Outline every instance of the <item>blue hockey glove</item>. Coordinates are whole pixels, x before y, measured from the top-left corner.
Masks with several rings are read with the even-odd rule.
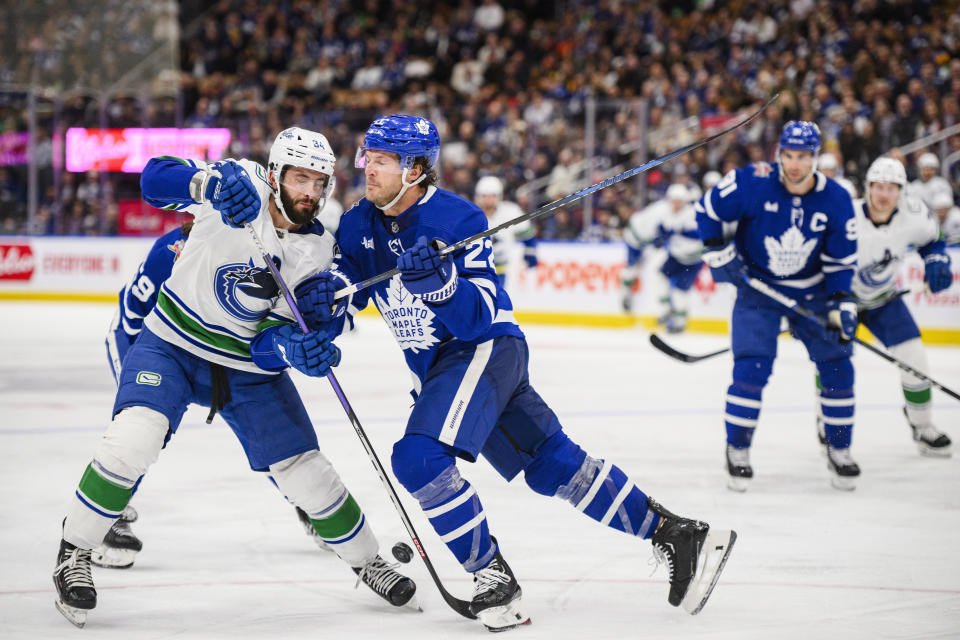
[[[702,259],[710,268],[714,282],[727,282],[739,287],[742,283],[745,270],[742,260],[739,256],[733,242],[721,245],[722,239],[708,240],[705,244],[706,249],[702,255]]]
[[[232,161],[224,161],[214,165],[214,170],[219,173],[219,177],[215,176],[209,180],[204,197],[220,213],[224,223],[234,228],[238,228],[258,217],[261,207],[260,197],[248,173],[239,165]]]
[[[950,257],[944,253],[932,253],[925,258],[925,278],[929,286],[931,293],[937,293],[950,287],[952,283],[952,275],[950,270],[951,262]]]
[[[528,269],[535,269],[538,265],[538,260],[535,248],[526,248],[523,257],[525,262]]]
[[[309,376],[322,377],[330,373],[330,368],[339,364],[341,352],[329,339],[316,332],[304,335],[299,328],[293,325],[286,325],[279,328],[272,336],[275,351],[285,362],[299,371]]]
[[[437,304],[445,302],[455,293],[457,286],[457,271],[451,255],[440,256],[437,248],[427,242],[422,235],[412,247],[399,256],[397,263],[403,285],[408,291],[421,297],[424,302]]]
[[[857,307],[848,293],[839,292],[832,295],[828,300],[826,305],[828,312],[827,318],[828,322],[827,333],[843,344],[851,341],[855,335],[858,322]]]
[[[340,273],[328,271],[322,271],[298,283],[294,290],[297,304],[309,327],[317,329],[337,318],[344,315],[352,295],[337,300],[333,299],[336,291],[349,285],[347,278]]]

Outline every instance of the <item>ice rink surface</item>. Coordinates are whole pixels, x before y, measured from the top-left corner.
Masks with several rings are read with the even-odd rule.
[[[904,421],[897,369],[861,348],[856,355],[858,409],[853,453],[864,472],[852,493],[832,490],[815,435],[813,370],[800,344],[783,338],[751,454],[756,477],[748,493],[735,495],[724,487],[722,407],[732,365],[728,354],[695,364],[677,363],[649,347],[645,331],[528,327],[532,383],[558,413],[569,435],[594,456],[612,459],[670,510],[739,531],[739,539],[715,593],[701,614],[693,617],[668,605],[665,567],[651,574],[649,543],[601,527],[560,501],[535,495],[520,478],[508,485],[484,462],[460,467],[480,492],[491,528],[520,581],[533,624],[509,633],[518,640],[541,638],[960,638],[960,453],[949,459],[923,458],[916,450]],[[83,630],[74,629],[55,609],[51,575],[66,506],[110,416],[114,389],[101,342],[114,309],[110,306],[3,302],[0,306],[0,479],[0,639],[17,638],[373,638],[385,640],[487,637],[480,624],[460,618],[444,604],[418,558],[405,567],[417,582],[423,613],[393,609],[366,589],[354,590],[354,574],[332,554],[318,551],[303,533],[292,509],[263,477],[250,471],[239,445],[220,418],[205,426],[206,410],[193,407],[132,501],[141,514],[134,528],[145,544],[133,568],[123,571],[94,569],[100,601]],[[409,375],[380,318],[361,318],[358,333],[341,338],[345,361],[335,372],[385,465],[409,411]],[[406,538],[402,525],[326,381],[295,378],[318,430],[321,446],[371,519],[386,557],[394,542]],[[445,585],[465,599],[473,587],[406,494],[403,501]],[[930,348],[931,376],[960,390],[960,349]],[[936,424],[960,441],[960,402],[934,391]],[[665,336],[675,346],[699,353],[726,346],[723,336]]]

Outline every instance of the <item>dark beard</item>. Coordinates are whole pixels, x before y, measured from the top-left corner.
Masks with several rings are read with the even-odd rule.
[[[283,209],[290,221],[298,225],[305,225],[311,223],[318,213],[319,199],[310,211],[305,214],[299,212],[286,189],[281,184],[280,189],[280,197]]]

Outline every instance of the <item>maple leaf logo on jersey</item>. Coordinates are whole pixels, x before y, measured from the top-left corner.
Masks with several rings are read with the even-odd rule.
[[[381,297],[378,291],[374,296],[375,304],[392,331],[402,349],[409,349],[416,353],[420,350],[426,350],[440,341],[434,333],[433,321],[436,315],[422,301],[419,296],[414,295],[403,287],[400,276],[396,275],[391,280],[385,292],[386,298]]]
[[[779,242],[776,238],[768,236],[764,238],[764,245],[769,257],[768,269],[774,276],[787,276],[797,273],[806,265],[810,255],[817,244],[817,239],[807,240],[801,231],[796,226],[792,226],[780,236]]]

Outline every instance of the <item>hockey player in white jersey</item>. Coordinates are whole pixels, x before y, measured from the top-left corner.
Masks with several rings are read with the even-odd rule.
[[[54,576],[58,609],[74,624],[81,627],[98,600],[90,568],[91,553],[123,511],[144,474],[176,431],[188,404],[195,403],[219,411],[240,442],[253,470],[269,473],[287,499],[305,511],[316,530],[367,586],[396,607],[409,602],[416,585],[382,560],[369,522],[329,461],[319,451],[316,434],[300,398],[286,370],[291,366],[310,376],[325,376],[339,361],[340,351],[318,332],[302,334],[268,269],[252,257],[253,245],[245,223],[255,228],[285,281],[293,284],[332,264],[335,242],[314,217],[333,190],[334,156],[324,135],[293,127],[281,132],[271,148],[268,170],[249,160],[209,163],[168,157],[151,158],[140,177],[144,199],[154,206],[186,210],[194,215],[195,224],[138,337],[123,360],[112,420],[80,480],[64,525]]]
[[[937,293],[951,286],[950,258],[946,253],[936,219],[919,198],[904,193],[907,182],[904,166],[897,160],[882,156],[873,162],[866,173],[866,197],[853,202],[859,228],[857,270],[852,283],[852,292],[859,309],[859,319],[895,357],[919,371],[928,372],[929,367],[917,325],[902,298],[894,295],[896,280],[908,251],[915,247],[925,262],[925,279],[932,293]],[[935,428],[932,419],[931,384],[903,370],[901,380],[905,401],[904,412],[919,450],[924,456],[950,456],[951,439]],[[818,419],[820,443],[826,444],[822,419]]]
[[[927,152],[920,155],[917,161],[917,166],[919,177],[909,184],[907,192],[923,201],[928,208],[933,208],[933,201],[938,192],[948,195],[952,198],[952,190],[946,179],[937,175],[941,163],[935,153]]]
[[[651,245],[665,249],[667,257],[656,273],[660,277],[652,284],[658,303],[657,315],[659,324],[664,324],[669,332],[676,333],[686,330],[688,318],[688,292],[693,285],[702,266],[701,257],[704,248],[699,236],[692,195],[684,184],[674,183],[668,187],[664,198],[635,213],[630,217],[624,236],[628,252],[627,266],[623,280],[625,289],[623,303],[624,309],[629,311],[631,305],[633,282],[642,263],[641,259],[644,249]]]
[[[831,153],[823,153],[818,160],[817,167],[819,171],[839,184],[849,193],[851,198],[857,198],[858,194],[856,186],[847,178],[839,175],[838,168],[838,162],[836,156]]]
[[[491,237],[493,244],[492,250],[496,274],[501,286],[505,286],[507,273],[511,270],[511,263],[518,242],[523,244],[523,259],[528,269],[536,269],[537,263],[535,230],[529,220],[500,231]],[[523,211],[517,204],[503,199],[503,185],[499,178],[492,176],[484,176],[479,179],[475,187],[475,201],[487,218],[488,228],[492,228],[523,215]]]
[[[931,207],[937,218],[941,230],[941,234],[947,245],[960,245],[960,208],[954,205],[952,194],[941,192],[934,195],[932,199]]]

